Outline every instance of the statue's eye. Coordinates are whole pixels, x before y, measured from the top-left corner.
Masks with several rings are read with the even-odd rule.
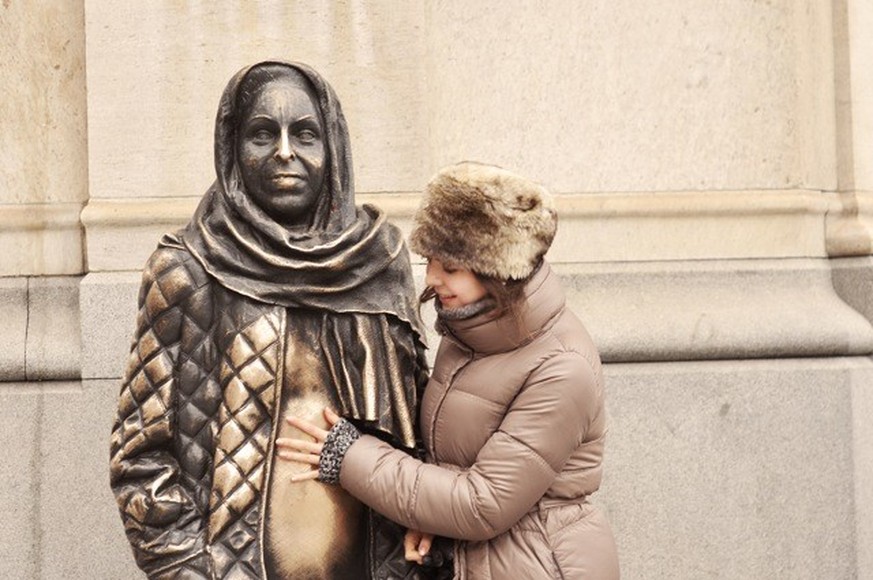
[[[271,142],[273,138],[273,134],[269,131],[265,129],[261,129],[254,132],[251,137],[257,143],[263,144]]]
[[[302,142],[307,143],[311,143],[315,141],[318,137],[318,136],[313,130],[309,129],[303,129],[298,133],[298,137]]]

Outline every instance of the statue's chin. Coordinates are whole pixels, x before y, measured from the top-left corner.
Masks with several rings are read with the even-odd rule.
[[[310,224],[312,219],[312,212],[314,209],[307,205],[302,204],[297,196],[293,194],[288,194],[281,200],[275,200],[269,204],[259,204],[264,211],[272,218],[276,221],[290,228],[295,228],[304,227]]]

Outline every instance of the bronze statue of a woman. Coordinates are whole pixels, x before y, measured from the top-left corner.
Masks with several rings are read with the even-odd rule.
[[[296,63],[266,62],[243,69],[231,79],[220,101],[215,130],[216,180],[204,196],[190,223],[176,234],[164,236],[143,272],[136,332],[121,392],[111,443],[111,482],[138,565],[152,578],[363,578],[377,574],[393,547],[384,542],[403,535],[342,490],[316,482],[303,486],[289,483],[295,464],[276,461],[275,438],[290,435],[293,428],[283,420],[288,413],[323,421],[321,410],[327,404],[366,430],[410,451],[416,446],[414,418],[426,367],[408,256],[401,234],[375,207],[355,207],[349,139],[341,107],[331,87],[312,69]]]

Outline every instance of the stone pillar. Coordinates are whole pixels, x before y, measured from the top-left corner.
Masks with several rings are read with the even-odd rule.
[[[0,325],[0,430],[3,442],[0,462],[4,484],[0,496],[0,509],[6,523],[0,533],[0,578],[61,578],[64,573],[49,566],[56,554],[77,549],[71,537],[59,538],[55,532],[59,521],[80,519],[95,504],[82,494],[65,494],[70,480],[78,479],[80,465],[96,465],[89,448],[92,442],[79,415],[65,413],[70,393],[81,394],[78,286],[84,271],[83,230],[78,218],[88,193],[86,115],[84,9],[82,1],[40,2],[5,0],[0,4],[0,85],[4,88],[0,104]],[[89,461],[75,461],[84,455]]]
[[[0,73],[6,96],[0,101],[0,148],[3,152],[3,170],[0,179],[0,317],[9,324],[0,341],[0,381],[70,378],[79,376],[78,318],[78,276],[84,272],[83,233],[78,216],[87,197],[87,163],[84,28],[83,3],[71,1],[58,6],[36,5],[8,0],[0,6],[0,56],[4,64]]]
[[[828,219],[827,244],[832,260],[834,285],[841,297],[873,322],[873,234],[873,37],[869,34],[873,23],[873,4],[861,0],[834,0],[834,19],[838,153],[839,181],[837,190],[830,195],[833,209]],[[854,464],[855,474],[856,543],[859,548],[857,556],[859,576],[873,575],[873,450],[873,428],[870,424],[869,413],[873,411],[873,382],[865,381],[852,390],[854,415],[853,429],[855,448]]]

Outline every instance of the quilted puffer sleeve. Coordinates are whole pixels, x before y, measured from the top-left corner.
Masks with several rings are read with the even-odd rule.
[[[583,440],[592,422],[602,410],[602,388],[598,375],[590,363],[578,353],[566,352],[553,357],[534,372],[513,401],[500,426],[480,450],[471,468],[459,472],[424,463],[398,451],[372,437],[363,436],[350,447],[342,463],[340,481],[344,488],[380,513],[408,527],[458,539],[478,541],[489,539],[507,530],[532,508],[552,484],[570,455]]]
[[[203,289],[204,280],[198,280],[190,265],[190,255],[182,249],[162,247],[153,254],[143,273],[135,335],[118,400],[118,414],[111,433],[110,480],[137,563],[150,578],[212,578],[211,562],[205,548],[205,494],[198,492],[191,476],[181,465],[178,425],[179,403],[179,358],[189,303],[192,297]]]

